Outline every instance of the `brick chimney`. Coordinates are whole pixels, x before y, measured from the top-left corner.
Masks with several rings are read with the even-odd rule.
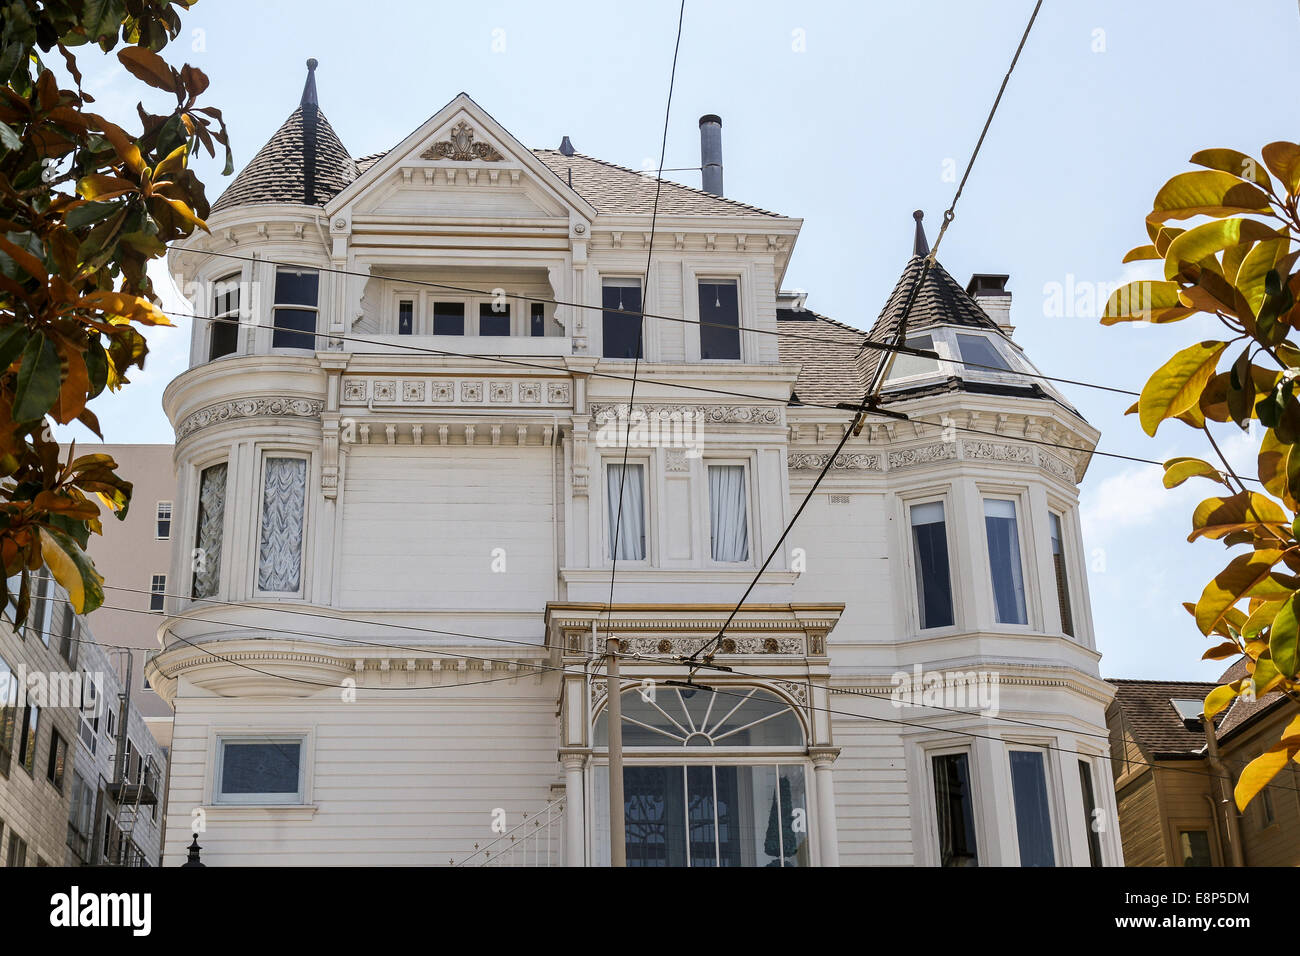
[[[1003,274],[974,274],[965,289],[981,308],[1007,335],[1011,336],[1014,328],[1010,323],[1011,294],[1005,287],[1010,276]]]

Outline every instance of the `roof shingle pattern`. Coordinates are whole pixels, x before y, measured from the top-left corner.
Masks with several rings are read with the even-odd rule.
[[[238,175],[213,206],[213,212],[240,206],[259,204],[301,204],[305,201],[303,128],[304,110],[300,105]],[[317,110],[315,205],[322,206],[357,177],[357,167],[323,113]]]

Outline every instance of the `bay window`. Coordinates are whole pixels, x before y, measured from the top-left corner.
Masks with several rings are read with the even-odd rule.
[[[1046,753],[1040,749],[1011,749],[1009,754],[1014,810],[1021,866],[1055,866],[1052,817],[1048,789]]]
[[[936,501],[912,505],[909,509],[914,557],[920,629],[949,626],[954,623],[946,523],[943,502]]]
[[[214,283],[211,313],[212,319],[209,323],[209,361],[237,352],[240,317],[240,275],[236,273]]]
[[[265,458],[259,543],[257,587],[258,591],[296,593],[301,590],[301,566],[305,502],[307,462],[304,458],[274,457]]]
[[[1071,636],[1075,634],[1063,536],[1061,525],[1061,518],[1057,513],[1049,512],[1049,523],[1051,551],[1055,578],[1057,597],[1063,633]]]
[[[995,603],[995,618],[998,623],[1024,625],[1027,621],[1024,585],[1015,500],[1000,498],[984,498],[984,509],[988,552]]]
[[[615,561],[640,561],[646,559],[646,514],[644,476],[645,468],[642,463],[623,464],[612,462],[606,465],[606,491],[609,555]]]
[[[745,467],[741,465],[708,465],[708,476],[710,505],[711,555],[712,561],[734,563],[749,561],[749,546],[747,522],[747,499]]]
[[[700,355],[702,359],[722,359],[737,360],[741,358],[738,289],[738,282],[733,279],[701,279],[698,284]]]
[[[634,278],[615,278],[607,277],[603,280],[602,297],[602,355],[606,358],[643,358],[641,280]]]
[[[199,480],[195,543],[192,559],[193,579],[192,594],[193,598],[204,598],[216,596],[219,586],[227,476],[227,464],[223,462],[203,469]]]
[[[276,271],[272,347],[314,350],[317,326],[319,275],[315,270],[297,269],[282,267]]]
[[[1083,802],[1085,813],[1085,823],[1088,840],[1090,866],[1099,867],[1103,865],[1100,837],[1100,830],[1103,824],[1093,784],[1092,766],[1090,760],[1080,759],[1078,765]]]

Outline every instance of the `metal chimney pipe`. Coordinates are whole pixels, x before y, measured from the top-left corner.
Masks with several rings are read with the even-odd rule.
[[[721,131],[722,121],[720,117],[714,114],[707,114],[699,118],[701,145],[702,189],[706,192],[719,196],[724,196]]]

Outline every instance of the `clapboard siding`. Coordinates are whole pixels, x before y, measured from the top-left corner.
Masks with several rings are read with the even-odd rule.
[[[835,695],[831,708],[845,715],[833,718],[833,734],[841,752],[834,766],[834,774],[840,861],[844,865],[911,865],[913,861],[911,814],[904,748],[897,732],[847,714],[868,714],[873,703],[845,695]]]

